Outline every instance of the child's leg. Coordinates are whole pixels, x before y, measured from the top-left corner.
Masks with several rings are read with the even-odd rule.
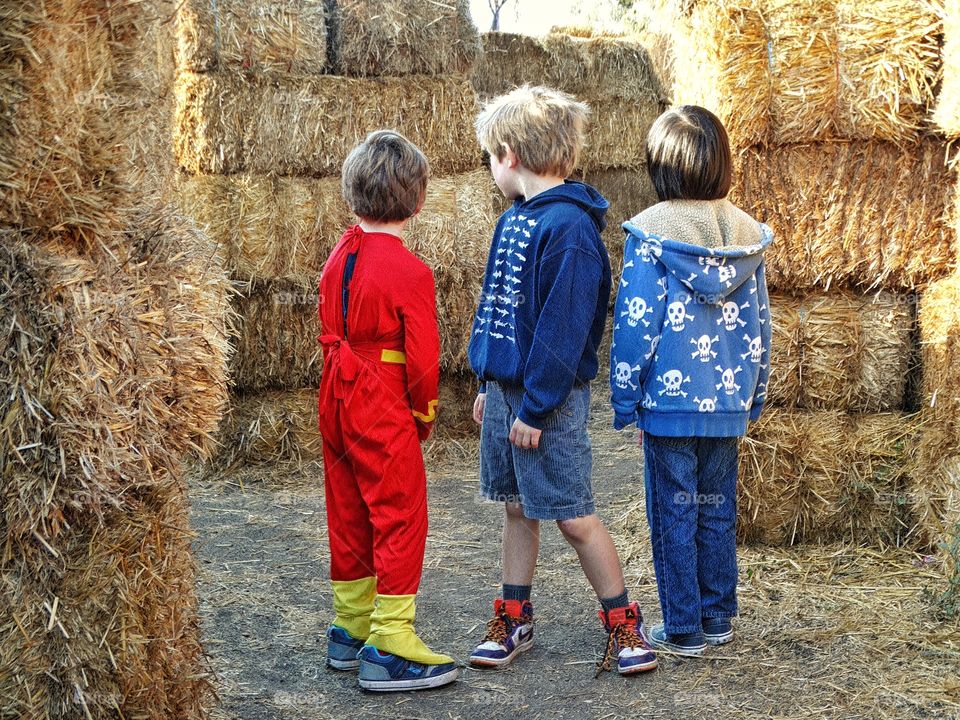
[[[504,585],[516,585],[529,587],[532,583],[539,550],[539,534],[540,524],[538,520],[525,518],[521,504],[507,502],[505,506],[505,516],[502,547],[502,581]]]
[[[681,438],[659,437],[644,432],[644,451],[649,480],[647,491],[650,495],[651,515],[651,536],[654,564],[666,633],[676,635],[701,632],[701,606],[698,582],[696,533],[697,529],[697,467],[696,438]]]
[[[370,630],[370,616],[373,610],[376,587],[373,553],[373,529],[349,461],[335,443],[325,439],[323,443],[325,492],[331,562],[330,571],[334,595],[333,599],[335,616],[332,624],[342,628],[357,640],[366,640]]]
[[[565,538],[576,551],[586,577],[601,600],[618,597],[626,590],[621,565],[613,542],[605,526],[595,513],[579,518],[557,521],[557,525]]]
[[[738,438],[705,438],[700,441],[701,450],[698,483],[700,496],[699,519],[696,537],[698,560],[698,573],[702,617],[727,619],[737,616],[736,586],[737,582],[736,538],[736,486],[738,463]]]

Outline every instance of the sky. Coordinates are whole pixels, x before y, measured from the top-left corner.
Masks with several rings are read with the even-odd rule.
[[[584,24],[582,8],[585,4],[583,0],[508,0],[501,13],[501,31],[537,35],[546,34],[552,26],[559,25]],[[487,0],[471,0],[471,13],[475,24],[480,32],[487,32],[490,28],[492,16]],[[596,3],[586,2],[587,7]]]

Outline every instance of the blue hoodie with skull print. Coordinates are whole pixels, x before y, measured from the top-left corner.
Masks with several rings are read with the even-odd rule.
[[[762,253],[773,237],[771,229],[741,213],[730,228],[708,223],[718,242],[705,244],[699,236],[689,243],[652,230],[665,223],[643,222],[644,213],[623,225],[627,233],[622,277],[615,306],[610,378],[616,429],[636,423],[640,429],[653,435],[676,437],[737,437],[745,434],[748,421],[760,417],[769,378],[771,323]],[[665,228],[685,228],[684,223],[666,223]],[[736,238],[724,237],[729,231],[740,235]]]

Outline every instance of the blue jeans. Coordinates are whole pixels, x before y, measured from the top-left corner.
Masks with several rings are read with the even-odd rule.
[[[736,496],[738,453],[738,438],[680,437],[662,437],[644,433],[645,481],[648,521],[650,526],[654,565],[666,632],[670,635],[701,632],[703,618],[731,618],[737,615]]]

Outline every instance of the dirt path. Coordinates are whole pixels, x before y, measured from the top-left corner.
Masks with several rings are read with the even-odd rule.
[[[903,552],[875,553],[846,547],[742,550],[739,641],[698,661],[662,656],[659,671],[631,680],[607,673],[594,680],[594,666],[604,646],[595,600],[573,553],[554,526],[545,524],[533,598],[538,616],[536,647],[507,670],[482,672],[466,668],[453,686],[421,693],[375,694],[358,691],[355,675],[326,671],[323,633],[331,616],[324,507],[319,466],[296,473],[259,471],[240,474],[216,486],[198,481],[192,484],[192,522],[199,535],[195,546],[200,566],[199,592],[204,642],[216,673],[221,703],[213,717],[252,720],[332,718],[669,718],[960,718],[960,628],[938,623],[923,592],[935,575],[915,566],[915,557]],[[463,457],[433,465],[430,474],[430,527],[417,628],[430,645],[464,660],[479,639],[498,585],[500,509],[477,500],[477,462]],[[621,551],[631,594],[653,622],[659,619],[642,502],[638,448],[627,437],[605,429],[606,415],[598,408],[593,428],[596,502]]]

